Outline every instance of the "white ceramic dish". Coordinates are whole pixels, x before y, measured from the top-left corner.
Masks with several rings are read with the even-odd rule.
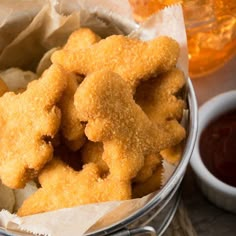
[[[198,133],[195,146],[190,162],[191,167],[196,175],[198,183],[202,191],[207,198],[212,202],[219,207],[232,212],[236,213],[236,188],[226,184],[218,179],[212,174],[211,174],[202,161],[199,150],[199,144],[200,136],[202,132],[211,121],[215,118],[223,114],[232,109],[236,109],[236,90],[232,90],[218,95],[205,103],[200,107],[199,112],[199,126]]]

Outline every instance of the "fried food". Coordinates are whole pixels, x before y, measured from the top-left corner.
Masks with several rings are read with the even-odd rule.
[[[153,122],[158,123],[169,121],[171,122],[175,120],[180,121],[183,114],[183,110],[186,106],[186,104],[181,93],[186,83],[183,72],[176,68],[162,74],[161,75],[146,82],[142,82],[136,91],[135,97],[135,101],[141,106],[144,111]]]
[[[56,105],[67,85],[67,83],[64,70],[59,66],[53,65],[42,75],[41,79],[33,81],[28,85],[25,92],[18,94],[11,92],[7,92],[0,99],[0,178],[5,185],[14,188],[20,188],[24,187],[27,181],[35,177],[42,168],[53,156],[53,148],[50,140],[55,136],[59,128],[61,116],[60,110],[58,109]]]
[[[149,178],[153,175],[159,165],[160,166],[162,163],[162,158],[160,154],[151,154],[153,155],[148,155],[144,160],[144,165],[141,169],[137,174],[137,175],[133,180],[134,183],[144,183]]]
[[[87,28],[80,28],[72,33],[69,37],[66,44],[65,43],[64,50],[66,50],[77,51],[81,49],[86,48],[90,46],[95,43],[99,42],[101,40],[100,36],[99,36],[92,31],[91,29]]]
[[[170,122],[177,127],[172,131],[177,130],[183,128],[178,122],[182,119],[183,110],[186,105],[184,100],[180,93],[183,88],[185,84],[185,80],[184,75],[179,69],[173,69],[151,80],[143,82],[138,87],[136,91],[135,98],[136,102],[141,106],[144,111],[148,116],[154,123],[166,123]],[[180,160],[181,156],[182,150],[179,143],[183,140],[185,136],[185,132],[182,132],[183,136],[179,135],[179,140],[176,140],[176,145],[161,151],[161,155],[155,156],[155,155],[145,158],[145,164],[138,174],[134,180],[134,182],[145,182],[153,173],[153,172],[161,162],[162,158],[174,164]]]
[[[41,61],[37,70],[40,75],[48,67],[39,80],[37,78],[26,87],[14,89],[14,93],[6,91],[0,79],[0,180],[6,185],[12,188],[22,188],[33,178],[37,184],[30,195],[24,202],[16,214],[23,216],[86,204],[117,200],[125,200],[134,197],[141,197],[161,188],[164,164],[163,158],[173,163],[179,159],[182,151],[179,146],[185,137],[185,130],[180,124],[185,106],[184,93],[185,80],[182,72],[175,67],[179,54],[179,46],[176,41],[168,37],[162,36],[147,42],[121,35],[115,35],[102,39],[88,28],[81,28],[71,34],[66,44],[58,51],[49,51]],[[25,196],[24,190],[15,190],[19,198],[16,202],[17,209]],[[28,81],[23,75],[23,79],[27,85]]]
[[[20,216],[24,216],[37,213],[60,209],[61,208],[77,206],[83,204],[95,203],[100,202],[116,200],[123,200],[131,198],[131,187],[129,181],[121,181],[115,178],[110,175],[105,178],[101,178],[99,169],[96,164],[92,163],[85,165],[81,171],[75,171],[65,164],[60,160],[55,158],[45,167],[39,177],[39,181],[42,187],[38,190],[30,197],[25,201],[17,213]]]
[[[99,142],[95,142],[87,141],[80,151],[81,153],[82,162],[85,164],[91,163],[95,163],[97,165],[101,172],[105,174],[109,172],[109,168],[106,163],[102,158],[103,152],[104,152],[103,148],[103,144]]]
[[[160,124],[164,123],[168,126],[170,126],[173,128],[172,132],[178,134],[178,138],[172,144],[174,145],[167,147],[172,149],[172,146],[178,145],[185,137],[185,133],[184,129],[179,122],[180,122],[183,115],[183,111],[186,106],[186,104],[183,98],[183,94],[181,93],[184,88],[186,82],[184,76],[183,72],[177,69],[173,69],[147,82],[142,82],[136,91],[135,97],[135,101],[140,105],[144,112],[145,112],[152,122]],[[164,151],[164,155],[161,156],[164,158],[168,158],[167,151]],[[179,158],[182,156],[178,154]],[[178,153],[181,154],[181,152]]]
[[[8,88],[4,81],[0,78],[0,97],[6,92],[8,91]]]
[[[162,165],[159,165],[153,174],[153,175],[148,178],[145,182],[139,183],[134,183],[132,187],[132,198],[137,198],[142,197],[157,190],[161,188],[162,179],[162,175],[164,170]]]
[[[168,162],[172,164],[174,164],[178,163],[178,162],[181,158],[183,151],[183,144],[182,142],[172,147],[165,149],[160,152],[162,158]]]
[[[70,73],[68,76],[68,84],[67,88],[62,97],[59,103],[59,107],[62,113],[62,121],[61,128],[65,143],[72,151],[76,151],[85,143],[86,139],[84,132],[84,125],[82,125],[77,115],[77,112],[74,106],[74,94],[77,88],[83,79],[81,76]],[[99,41],[101,38],[97,35],[89,28],[80,28],[72,33],[69,37],[64,47],[65,50],[71,50],[75,52],[80,49],[88,47],[93,44]]]
[[[65,43],[64,49],[69,50],[75,51],[89,46],[99,41],[100,41],[101,38],[90,29],[88,28],[80,28],[72,33],[69,37],[66,44]],[[47,69],[51,66],[52,62],[51,61],[51,56],[55,51],[59,49],[60,48],[52,48],[44,54],[37,67],[36,72],[39,76]]]
[[[85,143],[86,139],[84,132],[84,125],[82,125],[78,117],[77,112],[74,105],[74,95],[77,88],[81,82],[83,78],[79,76],[77,76],[73,74],[68,74],[67,78],[67,87],[64,92],[60,100],[58,105],[61,111],[62,116],[61,123],[61,130],[64,140],[66,144],[71,150],[75,151],[77,150]]]
[[[95,72],[87,76],[78,88],[75,94],[75,104],[80,120],[87,122],[85,133],[89,140],[103,143],[104,152],[102,158],[107,164],[111,174],[122,180],[128,180],[134,178],[144,165],[144,157],[153,154],[157,154],[162,150],[173,145],[179,140],[179,136],[183,136],[184,130],[182,127],[174,133],[172,124],[167,123],[157,124],[153,123],[136,103],[133,98],[132,91],[125,81],[116,73],[102,70]]]
[[[144,42],[138,39],[130,38],[126,36],[118,35],[112,35],[94,44],[89,47],[74,51],[64,49],[54,52],[51,59],[53,63],[57,63],[63,66],[67,70],[71,72],[75,72],[81,75],[87,75],[98,70],[103,69],[112,71],[118,73],[131,87],[134,91],[140,80],[146,80],[161,73],[168,71],[175,66],[179,55],[179,46],[177,42],[171,38],[164,36],[162,36],[150,41]]]
[[[91,163],[96,163],[101,172],[105,174],[109,173],[109,168],[107,164],[102,158],[104,150],[103,148],[103,144],[99,142],[93,142],[89,141],[82,147],[81,152],[82,162],[86,164]],[[145,157],[143,166],[132,181],[133,182],[138,183],[142,183],[146,181],[147,179],[151,177],[156,170],[158,166],[162,164],[162,158],[160,154],[155,154],[157,155],[150,155],[146,157]]]

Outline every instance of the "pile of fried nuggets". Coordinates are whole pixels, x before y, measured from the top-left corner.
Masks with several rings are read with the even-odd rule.
[[[91,30],[87,28],[81,28],[71,34],[65,46],[61,49],[54,52],[51,57],[52,65],[42,74],[41,78],[30,82],[24,91],[10,92],[5,84],[0,79],[0,178],[3,184],[11,188],[23,188],[29,180],[35,180],[39,186],[38,190],[25,201],[16,214],[22,216],[85,204],[116,200],[123,200],[143,196],[160,188],[163,169],[162,162],[163,157],[168,159],[169,154],[179,146],[185,137],[185,130],[180,123],[185,105],[182,94],[185,84],[184,74],[175,66],[179,55],[179,46],[176,41],[168,37],[163,36],[147,42],[121,35],[114,35],[102,39]]]

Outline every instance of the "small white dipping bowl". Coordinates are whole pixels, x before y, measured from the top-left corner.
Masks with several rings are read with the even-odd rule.
[[[231,91],[220,94],[204,103],[199,109],[199,124],[198,133],[195,145],[191,159],[190,164],[197,178],[197,181],[204,195],[212,202],[217,206],[223,209],[236,213],[236,188],[225,183],[218,179],[207,169],[202,160],[200,154],[199,145],[200,137],[202,132],[208,125],[211,121],[230,110],[236,109],[236,89]]]

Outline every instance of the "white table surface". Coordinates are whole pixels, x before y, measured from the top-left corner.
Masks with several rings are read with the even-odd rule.
[[[199,236],[236,236],[236,214],[229,213],[216,207],[205,198],[200,191],[195,181],[194,175],[192,171],[189,166],[184,181],[184,191],[183,195],[184,203],[187,209],[189,216],[196,231]],[[229,61],[226,65],[217,71],[209,75],[205,76],[201,78],[192,79],[193,85],[194,86],[199,106],[212,97],[223,92],[231,90],[236,89],[236,56]]]

